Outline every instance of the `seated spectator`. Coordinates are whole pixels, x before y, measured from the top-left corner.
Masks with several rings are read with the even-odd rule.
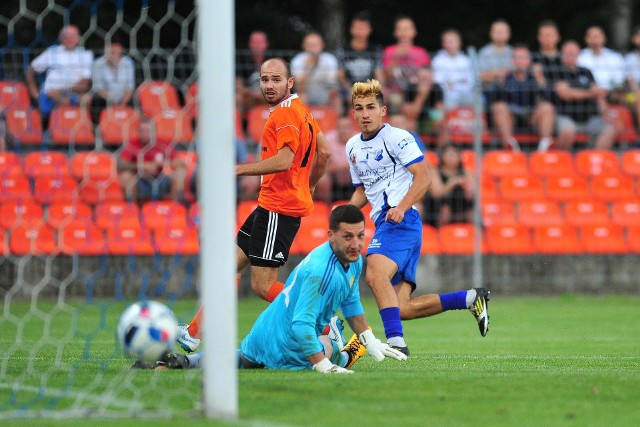
[[[74,25],[66,25],[60,32],[59,39],[61,44],[49,47],[32,61],[27,70],[26,81],[31,97],[39,101],[39,107],[42,115],[48,117],[53,108],[62,105],[86,105],[90,100],[91,77],[93,58],[93,53],[79,46],[80,37],[78,28]],[[35,73],[46,73],[43,86],[39,91]]]
[[[496,101],[491,106],[493,121],[504,147],[519,151],[519,146],[514,136],[514,127],[528,132],[531,127],[535,128],[540,136],[538,147],[539,151],[546,151],[551,145],[555,118],[553,105],[551,101],[551,90],[547,84],[540,68],[535,69],[531,68],[531,53],[526,45],[516,45],[513,49],[512,70],[506,77],[504,82],[496,92]]]
[[[324,41],[322,36],[319,32],[311,31],[304,36],[302,45],[303,51],[293,57],[291,63],[291,71],[295,79],[295,89],[305,104],[312,106],[330,106],[340,115],[342,111],[342,103],[338,91],[338,61],[334,55],[324,51]]]
[[[384,82],[384,77],[382,69],[382,46],[371,44],[369,40],[372,30],[369,12],[360,12],[354,16],[351,22],[350,29],[351,38],[348,44],[341,46],[336,50],[336,54],[339,64],[339,79],[341,86],[341,96],[345,111],[350,109],[351,103],[351,91],[352,87],[355,82],[363,82],[370,79],[376,79],[382,83]]]
[[[386,87],[385,92],[385,101],[388,107],[388,114],[403,113],[412,126],[417,129],[419,118],[427,118],[436,131],[443,131],[442,123],[444,116],[444,111],[441,88],[433,82],[433,76],[430,68],[431,60],[425,48],[414,45],[414,40],[417,35],[417,31],[413,20],[406,16],[400,16],[395,20],[394,33],[397,43],[385,48],[383,54],[383,67]]]
[[[543,20],[538,27],[537,38],[539,45],[539,50],[532,54],[532,58],[534,63],[534,67],[541,69],[547,82],[554,80],[558,72],[562,67],[562,62],[560,53],[558,46],[561,40],[559,31],[556,24],[550,20]]]
[[[133,60],[129,57],[123,54],[124,50],[124,46],[122,38],[115,34],[111,39],[106,41],[104,55],[96,60],[93,65],[92,86],[93,97],[91,102],[92,106],[92,117],[97,124],[101,111],[106,107],[115,106],[130,105],[135,86],[135,70]]]
[[[625,69],[626,81],[629,91],[627,95],[627,103],[632,104],[636,115],[636,125],[640,126],[640,26],[635,28],[631,37],[631,42],[634,48],[634,50],[626,54],[625,59]]]
[[[456,29],[448,29],[443,32],[441,36],[442,45],[443,49],[434,56],[432,65],[434,81],[439,84],[443,91],[444,95],[444,103],[445,111],[462,106],[468,106],[473,104],[475,79],[470,60],[461,50],[462,44],[461,34]]]
[[[552,82],[555,96],[557,139],[557,147],[561,149],[571,149],[577,132],[584,132],[588,134],[596,149],[612,149],[617,131],[615,127],[604,120],[603,113],[600,106],[606,104],[607,91],[600,88],[596,83],[592,73],[586,68],[576,65],[581,48],[577,42],[570,40],[563,44],[561,54],[563,65]]]
[[[269,49],[269,42],[267,34],[262,31],[258,30],[251,32],[248,41],[248,49],[244,50],[238,50],[236,57],[236,85],[237,107],[241,112],[248,111],[251,107],[265,103],[264,98],[260,89],[259,74],[260,67],[263,62],[271,56]]]
[[[489,104],[494,100],[495,93],[498,87],[502,85],[507,74],[511,70],[512,64],[512,47],[509,43],[511,32],[509,24],[504,19],[498,19],[493,22],[491,26],[489,36],[491,41],[480,49],[478,53],[478,65],[484,94],[487,99]]]
[[[183,159],[178,158],[174,147],[165,141],[157,140],[153,123],[150,119],[144,118],[139,121],[138,138],[125,145],[118,160],[118,171],[120,182],[125,192],[127,200],[141,202],[149,200],[159,200],[169,197],[179,201],[183,199],[185,177],[187,168]],[[168,166],[172,171],[171,176],[163,173]]]
[[[425,218],[428,223],[435,226],[440,226],[452,223],[472,222],[473,218],[474,194],[474,181],[469,171],[463,168],[460,152],[453,144],[447,144],[440,151],[438,167],[431,175],[432,179],[431,187],[424,200],[426,213]]]

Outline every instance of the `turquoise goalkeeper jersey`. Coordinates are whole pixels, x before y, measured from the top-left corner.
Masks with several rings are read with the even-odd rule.
[[[309,253],[290,275],[282,292],[258,318],[246,338],[242,341],[240,350],[247,359],[273,369],[308,369],[312,367],[306,356],[322,351],[323,347],[318,338],[339,307],[345,318],[363,314],[359,291],[359,280],[363,263],[362,257],[344,269],[327,241]]]

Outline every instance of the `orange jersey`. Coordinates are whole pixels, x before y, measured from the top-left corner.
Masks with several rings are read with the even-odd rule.
[[[306,107],[296,93],[270,110],[270,115],[262,132],[262,160],[275,156],[281,148],[288,146],[295,154],[290,170],[262,176],[262,182],[258,201],[259,205],[270,211],[296,217],[309,216],[314,208],[309,186],[309,178],[316,152],[316,138],[321,129]]]

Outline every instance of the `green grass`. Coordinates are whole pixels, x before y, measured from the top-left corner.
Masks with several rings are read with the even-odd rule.
[[[239,425],[404,425],[530,425],[535,426],[640,425],[640,298],[628,296],[596,297],[567,295],[547,298],[512,298],[495,296],[491,303],[491,330],[485,339],[480,336],[472,316],[465,312],[450,312],[432,318],[405,322],[405,332],[412,354],[407,362],[385,361],[377,363],[364,356],[354,367],[355,375],[321,375],[314,372],[260,371],[239,371]],[[163,409],[170,405],[175,417],[169,420],[91,420],[93,426],[150,425],[213,425],[202,417],[192,401],[198,399],[201,375],[200,371],[131,371],[127,369],[131,362],[114,354],[113,326],[124,305],[106,302],[91,306],[85,305],[77,317],[73,308],[52,311],[51,304],[44,304],[31,311],[27,304],[13,304],[0,322],[3,370],[0,374],[0,386],[17,381],[37,388],[44,376],[50,395],[39,398],[27,390],[12,397],[6,387],[0,388],[0,412],[18,409],[21,405],[41,409],[51,405],[52,390],[70,389],[67,394],[79,400],[78,387],[90,387],[94,394],[111,389],[120,405],[139,397],[148,409]],[[254,298],[239,301],[239,337],[244,336],[265,303]],[[65,420],[0,420],[0,425],[14,426],[87,425],[86,419]],[[364,300],[374,332],[383,337],[380,320],[373,300]],[[34,343],[44,336],[68,339],[69,343],[63,346],[47,345],[36,348]],[[186,319],[196,303],[184,300],[174,309]],[[22,343],[16,347],[15,340],[19,322],[23,324]],[[73,403],[62,396],[57,403],[68,406]],[[98,371],[102,377],[102,382],[94,382]],[[73,365],[76,370],[63,369],[62,365]],[[72,382],[67,378],[72,370],[74,377]],[[95,406],[95,399],[86,402]]]

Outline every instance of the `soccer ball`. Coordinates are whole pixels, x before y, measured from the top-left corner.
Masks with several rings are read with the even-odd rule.
[[[177,319],[171,310],[163,304],[155,301],[139,301],[128,307],[121,315],[118,322],[116,334],[119,345],[127,356],[147,362],[152,362],[160,359],[162,355],[173,350],[178,334],[179,327]]]

